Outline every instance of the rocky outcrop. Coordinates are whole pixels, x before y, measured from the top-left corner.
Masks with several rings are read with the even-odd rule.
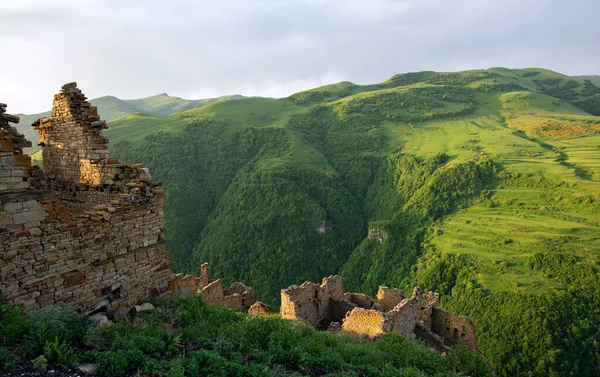
[[[306,282],[299,286],[292,286],[281,291],[282,303],[280,313],[283,318],[303,321],[315,327],[339,330],[344,332],[375,337],[387,332],[396,332],[408,339],[418,337],[441,352],[447,351],[453,344],[460,344],[477,351],[477,341],[474,327],[471,320],[439,308],[439,294],[430,292],[425,296],[417,286],[409,300],[401,290],[380,287],[376,299],[360,293],[342,293],[342,279],[337,275],[323,279],[322,285]]]

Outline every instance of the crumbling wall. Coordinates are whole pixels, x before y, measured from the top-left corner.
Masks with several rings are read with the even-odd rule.
[[[473,349],[477,349],[477,341],[475,328],[470,318],[464,316],[460,316],[456,314],[440,308],[434,308],[431,317],[431,330],[442,337],[448,345],[459,344]]]
[[[168,290],[170,295],[175,296],[181,296],[198,293],[203,296],[204,301],[212,305],[224,305],[235,310],[241,310],[249,308],[255,301],[255,296],[253,290],[241,283],[234,283],[228,288],[223,288],[222,280],[212,280],[210,274],[210,267],[205,263],[200,266],[201,273],[199,277],[191,275],[176,274],[172,276],[168,283]]]
[[[259,301],[252,304],[248,310],[248,315],[252,316],[253,317],[264,317],[269,315],[269,307],[265,304],[264,303]]]
[[[308,281],[299,286],[294,285],[281,291],[281,301],[280,314],[282,318],[301,320],[315,327],[327,327],[331,321],[331,301],[341,301],[343,297],[342,284],[342,278],[339,276],[331,276],[323,279],[321,285],[314,283]]]
[[[357,307],[351,310],[343,320],[341,330],[345,332],[353,333],[357,335],[366,335],[370,337],[375,337],[381,335],[386,331],[388,326],[387,323],[388,320],[384,313],[380,311],[372,309],[366,309]]]
[[[63,86],[61,92],[55,95],[50,118],[43,118],[34,123],[43,149],[44,170],[47,177],[70,182],[93,185],[103,184],[102,169],[108,160],[108,140],[102,136],[102,132],[107,126],[105,121],[100,120],[96,107],[90,105],[85,96],[77,87],[76,83],[70,83]]]
[[[171,278],[168,284],[168,289],[173,296],[183,296],[199,292],[210,283],[213,281],[210,276],[210,269],[207,263],[202,264],[200,269],[201,273],[199,277],[196,277],[192,275],[174,274]]]
[[[390,288],[384,286],[380,286],[378,290],[377,297],[377,302],[381,304],[381,311],[389,311],[401,302],[405,297],[404,292],[397,288],[390,289]]]
[[[170,273],[170,258],[164,248],[163,195],[161,188],[146,179],[138,179],[144,175],[134,166],[124,165],[133,176],[120,180],[113,166],[107,165],[106,141],[99,130],[97,115],[78,89],[71,84],[56,96],[51,118],[35,123],[42,137],[46,172],[33,168],[29,157],[22,154],[22,148],[31,145],[7,125],[7,117],[2,110],[2,171],[11,171],[11,183],[0,187],[0,257],[2,264],[0,271],[0,293],[5,300],[14,305],[20,305],[27,311],[58,303],[68,303],[85,312],[100,310],[119,311],[130,307],[153,292],[157,294],[166,291]],[[98,154],[98,179],[89,171],[81,168],[84,157],[90,160]]]
[[[387,332],[395,332],[409,339],[417,336],[441,352],[446,352],[452,344],[461,344],[477,351],[477,343],[475,335],[475,329],[467,317],[462,317],[439,308],[439,294],[430,292],[425,296],[419,287],[415,287],[411,299],[405,298],[403,291],[386,287],[379,287],[377,299],[358,293],[342,293],[342,281],[340,276],[330,276],[320,285],[308,281],[299,286],[292,286],[281,291],[282,303],[280,313],[283,318],[304,321],[316,327],[329,328],[333,331],[339,331],[375,337]],[[324,292],[323,288],[328,285],[334,288]],[[460,329],[458,336],[454,329]]]
[[[410,339],[420,318],[422,309],[422,304],[424,300],[421,290],[416,286],[411,299],[404,299],[390,311],[386,313],[387,322],[385,330],[397,332],[406,338]]]
[[[365,294],[359,293],[344,293],[344,300],[348,301],[361,308],[368,309],[374,309],[381,310],[381,307],[376,300],[369,296]]]
[[[84,312],[105,311],[123,313],[149,295],[189,294],[201,291],[212,283],[208,266],[203,265],[201,277],[172,275],[170,271],[170,257],[165,248],[163,190],[152,182],[141,164],[123,164],[108,158],[107,141],[101,134],[106,125],[75,84],[64,85],[55,97],[51,116],[33,123],[40,137],[44,160],[44,171],[32,166],[29,157],[21,150],[32,145],[8,123],[18,122],[19,118],[5,113],[6,105],[0,105],[0,296],[10,304],[22,306],[25,311],[35,310],[52,304],[66,303]],[[237,308],[249,307],[255,300],[252,290],[242,285],[234,285],[227,291],[216,289],[214,302]]]

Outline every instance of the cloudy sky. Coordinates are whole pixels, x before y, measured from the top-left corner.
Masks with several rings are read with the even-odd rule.
[[[397,73],[425,70],[449,71],[500,66],[516,68],[538,66],[569,74],[600,74],[600,29],[597,23],[600,7],[599,0],[213,0],[0,0],[0,102],[7,102],[11,113],[30,113],[49,110],[53,96],[65,82],[76,81],[90,98],[111,94],[126,99],[162,93],[193,99],[229,94],[281,97],[305,89],[343,80],[362,84],[382,81]]]

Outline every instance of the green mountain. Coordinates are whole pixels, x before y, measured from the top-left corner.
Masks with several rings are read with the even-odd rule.
[[[600,86],[600,75],[595,75],[591,76],[575,76],[575,78],[580,79],[587,80],[597,86]]]
[[[122,100],[113,96],[106,96],[90,100],[91,104],[98,107],[98,111],[102,119],[109,121],[125,117],[132,114],[139,113],[151,115],[166,115],[171,113],[183,111],[203,106],[215,102],[233,99],[244,98],[239,95],[231,95],[205,99],[195,100],[188,100],[162,93],[158,95],[138,99],[128,100]],[[33,144],[32,151],[38,150],[37,145],[39,142],[36,132],[32,129],[31,124],[39,118],[51,116],[49,111],[41,113],[28,115],[22,114],[16,114],[22,118],[17,127]]]
[[[106,134],[111,141],[111,154],[123,161],[144,163],[165,189],[167,238],[175,270],[197,273],[201,262],[209,262],[214,272],[227,281],[241,281],[253,287],[260,299],[277,305],[280,288],[336,273],[344,275],[345,289],[373,294],[378,285],[409,288],[415,285],[442,293],[443,306],[474,319],[481,349],[500,376],[600,376],[600,236],[600,88],[591,82],[538,68],[516,69],[494,68],[450,73],[422,72],[400,74],[378,84],[361,86],[346,81],[302,92],[283,99],[247,98],[216,102],[194,109],[162,116],[135,114],[111,122]]]

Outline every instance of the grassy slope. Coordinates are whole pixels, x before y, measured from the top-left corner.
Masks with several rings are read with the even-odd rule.
[[[416,341],[408,341],[398,334],[391,333],[372,341],[354,336],[318,331],[303,323],[283,320],[278,316],[254,317],[222,307],[206,305],[198,294],[163,302],[153,302],[159,309],[138,314],[134,322],[124,318],[110,328],[96,329],[89,326],[87,318],[74,312],[68,307],[49,307],[24,316],[15,308],[0,304],[0,312],[4,314],[0,320],[0,375],[23,375],[21,368],[31,368],[29,360],[44,357],[53,373],[68,374],[67,368],[72,368],[80,363],[91,363],[97,376],[120,376],[143,375],[215,377],[238,376],[242,377],[361,376],[367,377],[392,376],[419,377],[438,376],[492,376],[491,370],[479,356],[463,348],[454,347],[449,357],[442,357],[432,349]],[[53,341],[61,345],[56,352],[51,352]]]
[[[575,76],[576,78],[584,80],[588,80],[590,81],[597,86],[600,86],[600,76],[598,75],[595,75],[591,76]]]

